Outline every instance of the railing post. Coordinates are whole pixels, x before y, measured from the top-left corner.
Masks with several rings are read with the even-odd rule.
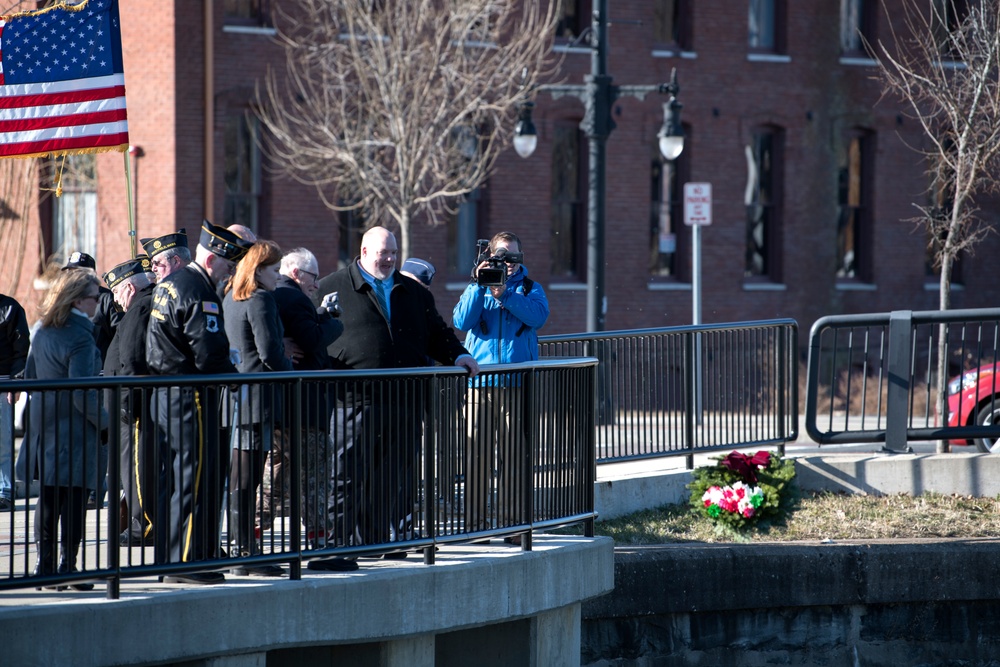
[[[282,434],[290,439],[285,446],[291,449],[291,498],[292,516],[290,538],[292,544],[299,557],[289,561],[289,580],[301,580],[302,561],[301,556],[302,549],[301,528],[303,510],[309,511],[309,507],[302,507],[302,496],[301,473],[304,462],[303,434],[302,423],[303,411],[302,407],[303,395],[312,398],[314,393],[310,390],[303,391],[303,379],[299,378],[291,387],[291,428],[284,427],[287,432]],[[285,385],[280,385],[281,391],[285,391]]]
[[[698,404],[697,391],[696,342],[697,332],[687,332],[684,336],[685,343],[684,348],[684,380],[686,400],[685,419],[685,435],[686,447],[689,453],[685,457],[687,470],[693,469],[694,461],[696,409]]]
[[[533,369],[524,373],[523,401],[527,409],[527,430],[523,448],[522,461],[520,467],[526,477],[520,485],[526,495],[523,505],[526,510],[526,518],[530,526],[534,526],[534,498],[536,493],[534,468],[535,454],[537,450],[539,415],[537,402],[536,379],[537,369]],[[530,530],[521,537],[522,551],[528,551],[532,550],[532,531]]]
[[[894,311],[890,313],[889,330],[888,378],[886,412],[886,450],[901,452],[908,451],[907,439],[908,407],[911,344],[912,340],[912,311]]]
[[[778,349],[777,353],[778,367],[778,375],[777,380],[778,390],[776,423],[776,433],[785,433],[786,411],[786,402],[790,392],[788,384],[788,365],[786,343],[786,328],[776,328],[778,339]],[[778,446],[778,452],[780,456],[785,457],[785,441],[783,440]]]
[[[440,485],[443,480],[436,479],[435,467],[438,457],[444,455],[438,424],[443,424],[446,429],[452,426],[450,420],[441,420],[441,389],[440,376],[435,375],[430,378],[430,396],[426,395],[427,381],[421,382],[422,397],[419,418],[423,420],[423,463],[425,520],[423,526],[428,537],[436,538],[437,520],[437,500],[442,492]],[[423,549],[424,565],[433,565],[435,561],[435,547],[433,544]]]

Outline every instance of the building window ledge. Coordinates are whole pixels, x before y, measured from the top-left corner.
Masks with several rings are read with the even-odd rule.
[[[878,287],[874,284],[854,281],[844,281],[836,283],[836,289],[839,291],[876,291]]]
[[[745,282],[743,285],[743,291],[787,291],[787,287],[784,283],[764,282]]]
[[[747,60],[750,62],[759,62],[782,63],[791,63],[791,56],[782,54],[756,53],[747,53]]]
[[[223,25],[223,33],[246,34],[253,35],[274,36],[277,32],[274,27],[254,26],[230,25]]]
[[[647,289],[650,291],[691,291],[692,287],[691,283],[673,282],[651,282],[647,284]]]

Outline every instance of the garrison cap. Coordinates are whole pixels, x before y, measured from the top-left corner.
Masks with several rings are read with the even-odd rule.
[[[140,239],[140,243],[147,255],[150,259],[161,252],[172,248],[181,247],[188,248],[187,231],[183,228],[176,232],[153,238],[148,238]]]
[[[107,286],[112,289],[125,280],[139,273],[152,272],[151,262],[147,256],[143,255],[127,260],[119,264],[106,273],[103,278]]]
[[[77,268],[83,268],[96,269],[96,261],[91,255],[77,251],[72,253],[67,260],[66,264],[62,268],[62,270]]]
[[[435,267],[425,260],[417,258],[408,258],[400,268],[401,272],[412,274],[419,281],[429,287],[435,274]]]
[[[242,259],[253,243],[244,240],[228,229],[213,224],[207,220],[203,220],[199,244],[214,254],[231,261],[236,262]]]

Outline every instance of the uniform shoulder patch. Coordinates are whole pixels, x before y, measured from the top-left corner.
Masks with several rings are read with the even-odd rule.
[[[219,314],[219,305],[212,301],[203,301],[202,304],[203,312],[208,313],[215,314]]]

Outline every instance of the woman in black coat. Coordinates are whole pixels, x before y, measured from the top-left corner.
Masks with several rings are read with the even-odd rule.
[[[239,263],[224,300],[225,329],[231,345],[239,351],[238,370],[243,373],[271,372],[292,370],[292,363],[286,355],[283,343],[283,329],[273,295],[279,275],[280,249],[273,241],[258,240]],[[238,555],[251,555],[260,552],[254,524],[254,508],[257,491],[262,481],[264,459],[271,448],[275,428],[281,425],[282,402],[280,385],[242,385],[233,397],[232,441],[233,445],[229,483],[229,538]],[[279,576],[285,572],[278,566],[265,565],[235,568],[232,573],[239,575],[254,574],[265,576]]]

